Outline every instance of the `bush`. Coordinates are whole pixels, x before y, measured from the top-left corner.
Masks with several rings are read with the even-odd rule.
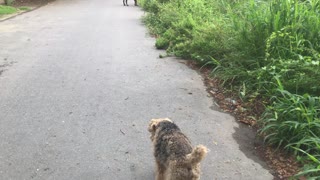
[[[167,49],[165,48],[169,47],[169,41],[165,38],[159,37],[161,38],[158,38],[155,45],[157,49]]]

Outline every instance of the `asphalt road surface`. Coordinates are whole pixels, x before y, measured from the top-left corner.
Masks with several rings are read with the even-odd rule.
[[[147,126],[150,118],[168,117],[175,121],[195,145],[204,144],[211,150],[202,164],[202,180],[225,179],[264,180],[273,179],[271,173],[255,154],[253,143],[254,135],[251,130],[237,123],[232,116],[218,111],[205,89],[201,76],[175,58],[158,59],[160,52],[153,47],[155,39],[149,36],[145,27],[141,22],[142,10],[138,7],[133,6],[133,0],[129,1],[130,7],[124,7],[121,0],[58,0],[51,4],[0,23],[0,180],[7,180],[101,180],[154,180],[154,160]]]

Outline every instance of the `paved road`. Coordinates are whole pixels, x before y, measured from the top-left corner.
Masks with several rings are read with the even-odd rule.
[[[0,180],[21,180],[25,179],[48,180],[151,180],[154,175],[154,164],[151,144],[147,130],[147,124],[151,118],[164,117],[171,117],[190,138],[194,144],[205,144],[211,150],[203,164],[203,180],[222,179],[239,179],[266,180],[273,178],[263,163],[254,154],[252,140],[254,136],[249,129],[240,127],[230,115],[214,110],[212,101],[205,89],[201,77],[175,58],[157,59],[160,52],[154,49],[154,39],[150,37],[139,19],[144,13],[130,1],[131,6],[123,7],[120,0],[59,0],[51,4],[31,12],[0,23]]]

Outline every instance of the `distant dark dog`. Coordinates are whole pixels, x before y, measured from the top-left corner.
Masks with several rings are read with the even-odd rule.
[[[129,6],[127,1],[129,0],[123,0],[123,5],[125,6]],[[137,0],[134,0],[134,5],[137,6]]]
[[[152,119],[149,125],[148,130],[151,134],[150,138],[153,143],[154,147],[154,154],[156,161],[157,168],[156,171],[156,180],[200,180],[200,162],[206,155],[208,151],[206,147],[202,145],[199,145],[194,148],[192,148],[191,144],[188,138],[182,133],[177,125],[167,118],[161,119]]]

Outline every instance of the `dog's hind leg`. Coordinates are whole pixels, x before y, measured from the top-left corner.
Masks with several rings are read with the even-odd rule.
[[[154,179],[159,180],[166,180],[165,177],[165,172],[161,172],[160,170],[160,172],[158,171],[156,175],[156,178]]]
[[[156,166],[157,166],[156,169],[157,167],[156,172],[156,176],[155,180],[166,180],[165,177],[166,171],[166,167],[161,164],[157,161]]]

